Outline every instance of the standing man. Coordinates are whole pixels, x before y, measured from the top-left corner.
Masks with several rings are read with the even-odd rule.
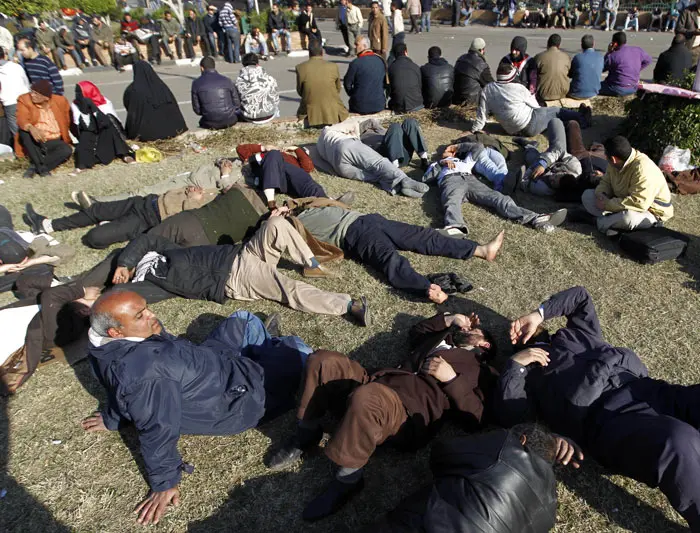
[[[346,48],[347,48],[346,57],[350,55],[350,50],[351,48],[349,38],[347,15],[348,11],[347,0],[340,0],[338,7],[338,12],[336,16],[336,28],[341,32]]]
[[[684,9],[677,22],[675,31],[684,35],[686,40],[686,47],[691,51],[693,59],[693,65],[697,64],[700,57],[700,15],[697,2]]]
[[[106,51],[110,62],[113,63],[114,51],[114,36],[111,28],[104,24],[99,16],[95,15],[92,19],[92,30],[95,46],[95,53],[100,63],[107,66],[107,61],[105,61],[102,55],[102,51]]]
[[[544,102],[565,98],[569,90],[570,83],[569,76],[571,61],[568,55],[560,50],[561,38],[560,34],[551,34],[547,43],[547,50],[538,54],[534,58],[537,70],[537,94],[540,100]]]
[[[240,33],[238,25],[238,21],[230,2],[226,2],[221,10],[219,14],[218,21],[226,37],[225,57],[227,62],[232,63],[238,63],[240,60]]]
[[[18,40],[17,45],[17,50],[22,56],[24,60],[24,68],[30,83],[34,83],[41,80],[47,80],[51,85],[53,95],[63,95],[64,91],[63,80],[55,64],[45,56],[39,55],[34,46],[29,38],[23,37]]]
[[[217,33],[216,29],[217,23],[216,6],[210,4],[207,7],[207,13],[203,18],[203,23],[209,54],[216,59],[218,50],[217,43]]]
[[[297,25],[300,35],[302,47],[303,49],[310,48],[310,43],[315,40],[322,44],[322,38],[320,30],[318,28],[312,5],[308,3],[297,19]]]
[[[7,53],[4,49],[0,48],[0,100],[4,109],[5,117],[10,132],[13,138],[18,132],[16,117],[17,101],[20,96],[30,91],[30,85],[24,69],[17,63],[7,60]]]
[[[396,59],[389,68],[390,98],[388,107],[397,114],[417,111],[423,108],[422,85],[422,76],[420,67],[413,62],[408,56],[408,52],[405,43],[397,43],[393,49],[393,53]]]
[[[411,24],[411,32],[416,34],[419,33],[420,22],[421,12],[421,0],[408,0],[406,6],[409,13]]]
[[[341,100],[339,95],[341,86],[338,66],[323,59],[323,48],[319,39],[312,39],[309,43],[309,60],[296,66],[297,92],[301,97],[301,101],[297,113],[299,120],[304,120],[306,125],[310,127],[320,127],[341,122],[348,117],[348,112]]]
[[[368,33],[372,50],[386,61],[389,48],[389,34],[387,20],[380,8],[378,1],[374,0],[371,5],[371,11],[368,24]]]
[[[174,43],[175,45],[178,59],[182,59],[182,43],[181,34],[183,33],[183,29],[180,23],[175,19],[173,17],[171,12],[167,11],[164,14],[164,18],[160,23],[162,38],[162,46],[168,58],[172,60],[174,59],[174,55],[169,45]]]
[[[291,35],[287,26],[287,22],[285,14],[280,9],[278,3],[274,3],[268,15],[267,26],[267,30],[270,34],[274,49],[276,55],[280,53],[280,38],[283,38],[282,51],[289,53],[291,50]]]
[[[421,20],[421,32],[424,31],[429,32],[430,30],[431,20],[432,0],[421,0],[421,9],[422,13]]]
[[[360,8],[354,5],[352,0],[346,0],[347,12],[348,30],[353,37],[352,42],[356,43],[357,38],[361,33],[362,28],[364,21]],[[354,56],[355,51],[351,45],[351,52]]]
[[[636,92],[640,79],[641,71],[651,64],[652,58],[640,47],[628,45],[625,32],[616,32],[613,36],[604,60],[604,71],[608,71],[608,76],[601,84],[600,94],[606,96],[626,96]]]
[[[350,63],[343,81],[345,90],[349,97],[349,111],[363,115],[377,113],[384,110],[386,102],[385,92],[386,76],[386,64],[384,60],[370,49],[369,38],[361,34],[355,40],[355,49],[358,57]]]
[[[568,75],[571,79],[570,87],[568,97],[576,99],[588,99],[594,97],[599,93],[601,85],[601,79],[604,66],[604,59],[601,53],[597,52],[594,47],[594,39],[592,35],[588,34],[582,37],[581,44],[582,52],[573,57]]]
[[[201,76],[192,83],[191,96],[193,111],[198,115],[202,117],[199,123],[200,127],[210,129],[221,129],[229,127],[237,123],[240,110],[240,98],[232,80],[228,77],[220,74],[215,70],[215,60],[208,55],[200,61]]]
[[[205,31],[202,20],[198,18],[196,12],[191,8],[185,21],[184,36],[185,40],[184,44],[185,48],[185,54],[187,58],[192,59],[196,57],[194,49],[195,45],[199,45],[202,53],[203,58],[207,56],[207,48],[205,38],[204,39]]]

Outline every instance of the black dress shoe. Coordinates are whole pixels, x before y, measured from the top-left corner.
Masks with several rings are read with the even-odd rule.
[[[25,214],[24,221],[30,226],[32,233],[37,234],[46,233],[43,227],[42,223],[47,217],[42,216],[35,212],[31,203],[27,203],[25,207]]]
[[[281,337],[281,318],[278,313],[274,313],[267,318],[264,323],[265,328],[271,337]]]
[[[354,317],[361,326],[366,327],[371,325],[371,318],[369,306],[366,297],[362,296],[359,300],[353,300],[350,311],[350,315]]]
[[[364,488],[364,478],[360,478],[356,483],[344,483],[334,478],[327,486],[323,493],[318,496],[307,505],[303,512],[302,518],[306,521],[313,522],[321,519],[333,514],[343,507],[352,497]]]

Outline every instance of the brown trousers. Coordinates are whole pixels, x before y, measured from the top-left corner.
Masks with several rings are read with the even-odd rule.
[[[403,425],[408,419],[407,412],[398,395],[394,390],[378,382],[371,382],[366,370],[358,363],[339,353],[325,350],[320,350],[311,354],[307,361],[301,399],[297,414],[298,420],[318,420],[332,407],[337,406],[338,402],[344,401],[347,406],[343,417],[337,430],[325,448],[325,454],[332,461],[341,467],[360,468],[366,464],[377,447],[391,437],[397,435]]]
[[[289,278],[280,273],[276,268],[283,252],[287,251],[295,264],[309,266],[313,254],[298,232],[282,217],[270,217],[245,245],[234,261],[226,288],[226,294],[228,298],[248,301],[266,299],[286,304],[293,309],[311,313],[335,315],[344,315],[352,298],[347,294],[330,293],[316,288],[306,283]]]

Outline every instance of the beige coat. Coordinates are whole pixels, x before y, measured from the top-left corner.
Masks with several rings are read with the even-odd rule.
[[[381,54],[385,59],[390,46],[389,41],[389,34],[387,21],[384,15],[381,13],[375,17],[372,13],[369,17],[368,34],[372,50],[376,53]]]
[[[421,15],[421,4],[420,0],[408,0],[406,4],[406,8],[409,14],[412,15]]]
[[[301,97],[301,101],[296,115],[301,120],[307,117],[309,126],[331,125],[345,120],[349,114],[339,96],[341,86],[338,66],[325,60],[321,57],[311,57],[310,59],[296,66],[297,86],[297,92]]]

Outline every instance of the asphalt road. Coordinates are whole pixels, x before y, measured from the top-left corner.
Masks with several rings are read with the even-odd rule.
[[[516,35],[524,35],[528,40],[528,53],[533,56],[546,48],[546,42],[551,31],[498,28],[476,25],[463,28],[453,28],[448,25],[433,25],[429,33],[407,35],[406,41],[410,55],[419,66],[427,62],[427,49],[434,45],[440,46],[444,56],[452,65],[459,56],[467,51],[472,39],[476,37],[485,38],[487,45],[487,57],[494,73],[500,59],[508,52],[510,41]],[[198,117],[192,112],[190,91],[192,81],[201,74],[196,63],[192,66],[163,65],[155,69],[169,86],[178,100],[181,109],[190,129],[198,127]],[[307,58],[293,58],[280,56],[263,64],[265,69],[277,79],[280,95],[281,117],[291,117],[295,115],[299,100],[296,90],[294,66]],[[105,96],[113,102],[121,118],[125,117],[122,101],[123,91],[131,81],[131,72],[119,73],[112,70],[94,72],[65,78],[66,96],[72,100],[75,83],[87,79],[97,84]],[[572,56],[580,51],[580,39],[586,33],[593,33],[596,40],[596,49],[606,51],[612,33],[595,30],[577,30],[558,30],[562,36],[562,49]],[[671,33],[628,32],[628,43],[642,47],[656,60],[661,52],[668,48],[672,37]],[[327,21],[319,24],[330,49],[344,45],[341,34],[335,30],[333,22]],[[217,71],[235,79],[240,69],[240,64],[230,64],[217,60]],[[342,78],[351,59],[340,55],[327,54],[326,58],[338,64]],[[653,64],[643,72],[642,80],[651,80],[653,72]],[[341,90],[341,97],[347,104],[347,95]],[[406,29],[411,26],[407,22]]]

